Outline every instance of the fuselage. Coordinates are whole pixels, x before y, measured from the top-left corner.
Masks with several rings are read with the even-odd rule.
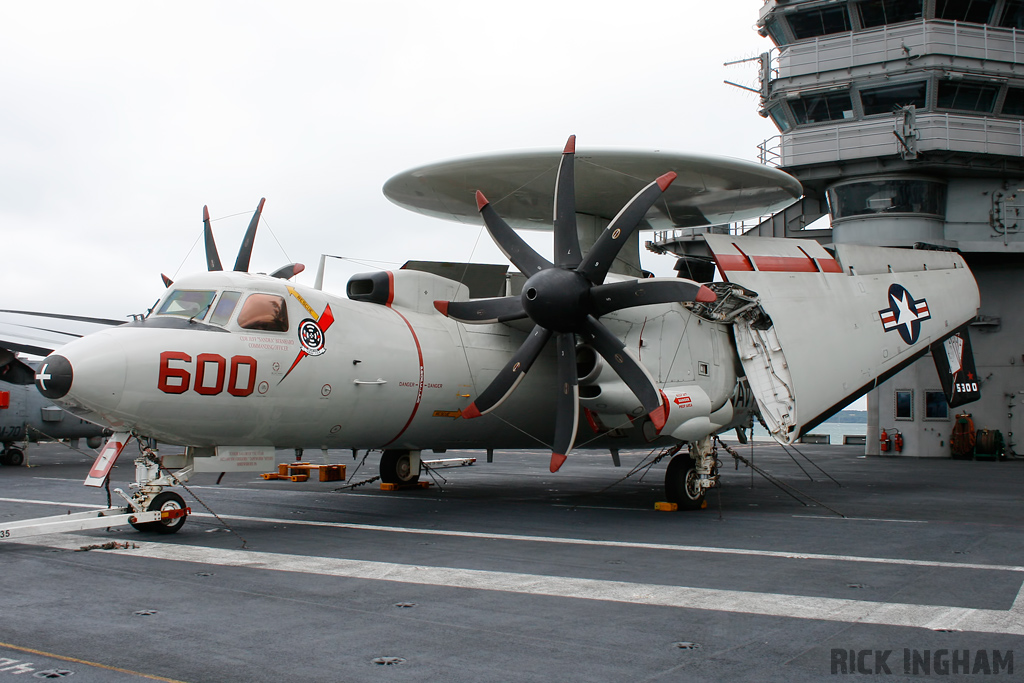
[[[130,431],[171,444],[199,447],[226,445],[271,445],[281,448],[543,448],[549,445],[554,423],[554,352],[543,354],[514,393],[491,414],[472,420],[461,419],[461,412],[504,366],[527,332],[505,324],[463,325],[436,312],[432,300],[456,297],[461,289],[458,284],[426,273],[388,273],[389,292],[375,301],[358,301],[262,275],[231,272],[204,273],[175,282],[146,319],[106,330],[66,345],[45,362],[36,381],[41,391],[71,411],[120,431]],[[699,320],[678,304],[634,308],[602,319],[642,361],[661,386],[697,386],[717,409],[728,400],[736,383],[735,355],[727,327]],[[582,420],[576,447],[626,447],[649,443],[633,420],[635,409],[610,372],[595,372],[591,383],[606,390],[580,393],[593,419]]]

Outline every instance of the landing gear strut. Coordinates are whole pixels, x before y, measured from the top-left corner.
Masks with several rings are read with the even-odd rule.
[[[678,454],[673,457],[666,470],[665,485],[667,500],[678,505],[679,509],[700,509],[704,504],[706,491],[718,485],[718,473],[716,455],[716,450],[709,436],[689,444],[688,454]]]
[[[191,462],[173,474],[161,466],[161,461],[154,443],[141,440],[142,452],[135,460],[136,472],[136,481],[128,485],[133,491],[130,496],[119,488],[113,490],[126,501],[134,512],[160,512],[160,518],[150,522],[129,522],[138,531],[172,534],[180,530],[191,511],[180,494],[172,491],[164,491],[166,487],[185,484],[194,470]]]
[[[421,464],[419,451],[393,450],[384,450],[380,462],[380,478],[383,483],[398,484],[415,484],[419,479]]]

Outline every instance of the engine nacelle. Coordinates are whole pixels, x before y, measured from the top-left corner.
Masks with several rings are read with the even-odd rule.
[[[717,410],[713,410],[711,399],[701,387],[696,385],[685,385],[663,389],[663,395],[667,402],[668,412],[665,425],[660,433],[655,433],[653,424],[649,422],[644,424],[644,435],[650,442],[661,436],[667,436],[682,441],[694,441],[716,432],[732,421],[734,414],[732,402],[728,401]]]
[[[605,371],[606,363],[594,349],[585,344],[577,347],[577,372],[579,387],[580,407],[588,409],[593,412],[608,415],[622,415],[638,417],[645,413],[640,401],[614,371]]]

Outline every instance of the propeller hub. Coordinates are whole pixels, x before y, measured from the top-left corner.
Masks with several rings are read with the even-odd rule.
[[[523,308],[535,323],[555,332],[574,332],[580,329],[590,310],[590,286],[585,277],[575,271],[558,268],[550,268],[538,272],[528,279],[523,288],[521,296]]]

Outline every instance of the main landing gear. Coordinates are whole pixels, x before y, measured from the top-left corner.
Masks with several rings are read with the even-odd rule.
[[[671,459],[666,471],[665,480],[666,497],[669,502],[677,504],[679,509],[684,510],[699,509],[703,507],[707,490],[718,485],[719,478],[715,447],[711,437],[706,437],[690,443],[688,453],[679,453]]]
[[[382,483],[404,485],[414,484],[418,482],[421,470],[420,451],[396,450],[384,450],[380,462],[380,478]]]

